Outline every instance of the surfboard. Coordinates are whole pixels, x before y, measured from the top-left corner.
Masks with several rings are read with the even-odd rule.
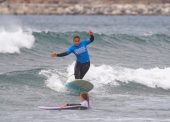
[[[94,86],[93,85],[93,84],[88,81],[79,79],[76,79],[76,80],[69,82],[66,83],[65,86],[68,90],[74,93],[76,93],[80,94],[82,92],[88,92],[92,90]]]
[[[45,110],[83,110],[88,109],[79,105],[76,106],[69,106],[61,107],[57,107],[43,106],[38,106],[38,108]]]

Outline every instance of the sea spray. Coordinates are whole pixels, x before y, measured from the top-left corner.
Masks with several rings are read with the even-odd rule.
[[[0,29],[0,53],[20,53],[20,49],[22,48],[26,48],[30,49],[33,45],[35,41],[35,39],[31,32],[24,32],[22,28],[20,27],[19,27],[14,31],[15,30],[11,31],[7,30],[2,27]]]
[[[46,86],[53,90],[60,92],[65,92],[66,90],[64,86],[64,84],[61,80],[61,78],[59,78],[59,76],[58,71],[54,70],[40,70],[42,71],[38,74],[43,75],[46,77],[47,77],[47,79],[45,83]]]

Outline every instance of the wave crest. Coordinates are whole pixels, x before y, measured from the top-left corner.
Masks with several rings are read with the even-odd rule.
[[[34,36],[30,33],[29,32],[25,32],[21,29],[23,28],[18,27],[15,31],[8,31],[2,28],[1,27],[0,34],[0,53],[20,53],[20,49],[22,48],[26,48],[30,49],[33,45],[35,41],[35,40]]]

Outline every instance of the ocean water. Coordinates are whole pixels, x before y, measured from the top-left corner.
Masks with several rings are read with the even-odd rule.
[[[1,15],[0,18],[0,122],[89,122],[170,122],[170,34],[170,17],[166,16],[13,16],[9,15],[7,16]],[[83,111],[79,110],[52,111],[40,110],[37,106],[57,106],[66,103],[79,103],[79,97],[69,93],[64,87],[64,83],[74,79],[73,72],[76,57],[72,54],[66,57],[52,59],[49,54],[54,51],[59,52],[65,51],[72,42],[73,35],[80,35],[81,38],[89,38],[87,33],[89,30],[94,32],[95,41],[88,46],[91,60],[91,66],[84,79],[91,81],[94,85],[94,89],[89,94],[92,105],[91,109]]]

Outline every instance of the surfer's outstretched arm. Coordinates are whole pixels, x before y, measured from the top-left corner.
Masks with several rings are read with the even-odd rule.
[[[88,34],[90,37],[89,39],[84,39],[82,42],[86,45],[87,45],[93,42],[94,41],[94,37],[93,32],[90,31]]]
[[[56,54],[57,57],[61,57],[69,55],[67,52],[63,52],[63,53]]]
[[[68,50],[62,53],[58,53],[54,52],[51,54],[51,57],[55,58],[56,57],[61,57],[66,56],[72,53],[73,51],[73,46],[71,46],[67,49]]]
[[[58,57],[62,57],[68,55],[68,53],[66,52],[61,53],[57,54],[56,52],[52,52],[51,55],[52,58]]]
[[[58,53],[54,52],[51,54],[51,57],[55,58],[56,57],[61,57],[69,55],[71,52],[66,51],[66,52],[61,53],[57,54]]]
[[[68,106],[75,106],[80,105],[82,104],[72,103],[70,104],[65,104]]]
[[[51,53],[51,57],[55,58],[56,57],[61,57],[69,55],[71,52],[72,54],[72,49],[69,48],[68,50],[62,53],[57,53],[55,52]]]
[[[62,108],[68,106],[80,106],[82,105],[77,103],[73,103],[69,104],[71,103],[67,103],[60,106]]]
[[[61,106],[60,105],[61,109],[62,109],[66,107],[71,107],[67,109],[73,109],[84,110],[89,108],[81,105],[81,104],[74,103],[72,104],[65,104]]]

